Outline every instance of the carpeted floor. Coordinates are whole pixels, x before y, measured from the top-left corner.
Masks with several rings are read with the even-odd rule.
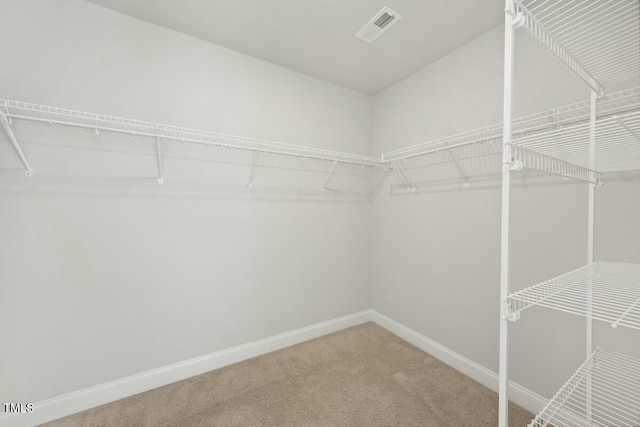
[[[83,412],[46,424],[50,427],[77,426],[273,426],[372,427],[376,426],[473,427],[497,426],[497,394],[373,323],[367,323],[329,335]],[[513,404],[510,410],[510,425],[517,427],[525,426],[534,416]]]

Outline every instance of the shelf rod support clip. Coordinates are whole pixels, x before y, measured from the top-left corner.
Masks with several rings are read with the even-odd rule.
[[[521,317],[521,310],[517,310],[514,306],[514,303],[507,298],[503,302],[506,306],[506,313],[507,313],[504,317],[504,319],[509,321],[512,322],[518,321]]]
[[[336,160],[334,160],[332,165],[326,177],[325,178],[321,187],[321,191],[324,192],[327,190],[326,186],[328,183],[335,169],[339,162]]]
[[[0,113],[3,117],[0,123],[8,137],[21,161],[25,169],[25,176],[29,177],[33,176],[33,171],[27,158],[23,151],[21,146],[16,137],[11,127],[12,121],[8,106],[5,101],[5,106],[6,112],[0,107]]]
[[[505,317],[505,319],[509,321],[514,322],[520,319],[521,317],[521,312],[519,311],[515,312],[508,313]]]
[[[512,17],[511,24],[514,29],[520,28],[524,25],[526,18],[523,12],[517,9],[517,5],[513,2],[508,2],[504,12]]]

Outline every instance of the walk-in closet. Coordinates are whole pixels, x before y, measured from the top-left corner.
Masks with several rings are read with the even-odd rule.
[[[640,0],[400,0],[298,1],[276,0],[0,0],[0,406],[0,426],[227,426],[640,427]]]

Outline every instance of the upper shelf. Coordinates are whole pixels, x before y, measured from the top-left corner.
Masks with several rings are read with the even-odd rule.
[[[536,305],[608,322],[614,327],[622,326],[640,330],[640,265],[636,264],[605,262],[600,261],[511,294],[507,298],[510,308],[510,318],[516,318],[523,311]]]
[[[297,157],[301,157],[378,167],[382,167],[381,161],[375,157],[271,141],[173,126],[72,110],[23,102],[0,99],[0,113],[9,120],[19,119],[94,130],[98,133],[104,131],[143,137],[157,138],[179,142],[274,154]]]
[[[335,194],[375,197],[392,170],[403,180],[405,190],[412,190],[421,185],[443,182],[470,185],[470,179],[477,181],[500,172],[502,159],[502,123],[382,154],[381,158],[165,125],[8,100],[0,100],[0,121],[24,164],[27,174],[31,174],[31,166],[21,148],[23,143],[148,155],[156,157],[159,182],[164,179],[164,158],[171,158],[214,162],[230,167],[214,179],[238,175],[236,184],[253,188],[277,185],[289,189],[290,184],[312,190],[333,190]],[[599,183],[603,172],[640,169],[640,87],[605,95],[597,100],[597,110],[595,162],[591,165],[590,137],[590,100],[518,118],[513,121],[512,152],[515,160],[525,168],[593,183]]]
[[[575,74],[596,92],[602,93],[607,87],[640,77],[640,6],[637,0],[596,1],[592,0],[514,0],[516,26],[523,25],[532,36],[548,49]]]
[[[0,122],[24,165],[27,176],[32,174],[32,168],[22,148],[28,146],[30,153],[37,154],[34,146],[51,146],[151,156],[156,158],[158,183],[164,182],[165,172],[174,173],[178,160],[192,160],[218,163],[216,168],[205,167],[207,176],[226,186],[268,190],[296,190],[297,195],[311,193],[334,197],[373,198],[390,172],[390,167],[384,164],[376,157],[199,130],[15,101],[0,99]],[[169,164],[166,159],[175,159]]]
[[[513,150],[517,160],[522,161],[524,167],[589,182],[599,182],[601,173],[626,170],[640,169],[640,88],[636,87],[607,95],[597,99],[596,144],[594,165],[590,163],[591,155],[589,143],[590,111],[590,101],[585,101],[518,118],[513,121]],[[383,153],[382,161],[402,164],[408,176],[415,184],[455,180],[466,183],[471,179],[500,173],[502,159],[502,123]]]

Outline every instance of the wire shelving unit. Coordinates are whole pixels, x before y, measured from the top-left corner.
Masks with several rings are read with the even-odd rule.
[[[300,172],[312,177],[307,180],[318,192],[358,195],[367,198],[374,198],[391,172],[391,167],[383,163],[376,157],[207,131],[136,120],[10,100],[0,99],[0,122],[23,164],[26,176],[31,176],[34,172],[22,148],[22,144],[46,145],[87,150],[106,151],[156,157],[158,183],[164,183],[165,160],[170,158],[214,162],[246,169],[245,186],[252,188],[261,170],[277,170],[281,174],[287,174],[289,181],[301,182]],[[338,180],[346,189],[333,186]]]
[[[640,0],[505,0],[504,113],[502,131],[502,210],[501,241],[499,427],[508,427],[509,341],[509,322],[518,320],[527,308],[540,306],[586,318],[586,360],[531,423],[530,427],[555,426],[640,426],[640,360],[607,350],[593,348],[593,320],[608,322],[611,326],[640,330],[640,264],[594,261],[595,192],[603,173],[640,169],[640,113],[637,88],[606,95],[608,88],[640,81]],[[549,159],[544,167],[532,166],[542,172],[550,172],[550,165],[561,170],[561,175],[589,182],[587,257],[585,266],[516,292],[510,292],[509,235],[511,173],[524,167],[531,167],[519,157],[518,150],[526,150]],[[512,120],[512,95],[514,31],[522,27],[540,44],[548,50],[591,90],[590,101],[562,109],[562,120],[553,120],[545,126],[545,116],[523,122]]]

